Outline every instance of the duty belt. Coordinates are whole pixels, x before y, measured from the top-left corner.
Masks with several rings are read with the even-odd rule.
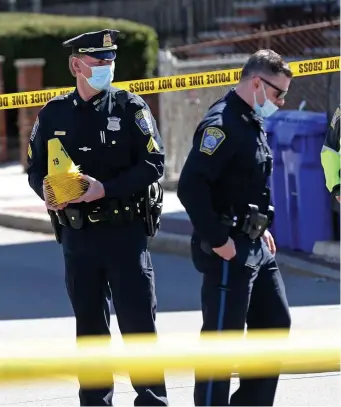
[[[231,215],[227,215],[223,214],[221,219],[222,223],[230,227],[235,228],[237,232],[243,233],[249,236],[252,241],[263,235],[266,229],[271,226],[274,218],[274,206],[269,205],[267,210],[265,214],[260,212],[258,205],[249,204],[247,212],[242,216]]]
[[[82,208],[75,208],[67,207],[63,210],[58,212],[59,223],[64,226],[68,226],[76,229],[80,229],[84,227],[86,223],[110,222],[118,225],[121,224],[125,224],[133,221],[138,216],[142,216],[142,211],[139,202],[126,201],[126,202],[119,200],[111,200],[104,206],[99,206],[95,207],[88,205]]]
[[[274,207],[269,205],[267,210],[265,214],[261,213],[257,205],[248,204],[248,211],[243,215],[237,216],[230,213],[228,215],[224,213],[221,217],[221,222],[232,229],[236,233],[246,234],[252,241],[263,235],[265,230],[272,224],[274,217]],[[206,253],[210,255],[214,252],[207,241],[201,241],[200,245],[202,250]],[[231,234],[233,235],[233,231]]]

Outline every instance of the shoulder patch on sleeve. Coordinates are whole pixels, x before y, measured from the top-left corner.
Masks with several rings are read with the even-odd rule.
[[[152,122],[151,113],[146,109],[141,109],[135,113],[135,121],[136,125],[140,128],[141,132],[145,135],[153,135],[154,131]]]
[[[331,121],[331,126],[334,130],[335,125],[337,121],[340,117],[341,111],[340,107],[338,107],[335,112]]]
[[[36,135],[37,131],[39,127],[39,118],[38,115],[35,121],[34,126],[33,126],[30,138],[30,141],[33,142]]]
[[[226,137],[225,133],[220,129],[215,127],[207,127],[204,131],[202,137],[200,147],[200,151],[209,155],[212,155],[218,148],[224,140]]]

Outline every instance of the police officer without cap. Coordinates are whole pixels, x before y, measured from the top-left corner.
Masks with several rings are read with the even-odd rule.
[[[204,274],[201,294],[203,319],[202,331],[243,330],[246,321],[249,329],[274,328],[290,329],[290,315],[284,285],[274,255],[276,250],[274,241],[268,229],[273,212],[270,202],[267,181],[272,169],[272,157],[262,125],[263,118],[273,114],[283,103],[293,75],[289,67],[273,50],[260,50],[250,57],[244,66],[239,84],[211,106],[195,131],[192,148],[182,171],[178,186],[178,196],[188,213],[194,228],[191,244],[193,262],[198,271]],[[231,396],[230,405],[273,405],[278,380],[277,376],[271,378],[241,379],[240,388]],[[203,382],[196,379],[194,398],[197,406],[229,405],[230,380],[211,380]]]
[[[52,208],[47,205],[48,209],[57,211],[59,220],[62,225],[60,237],[64,254],[66,273],[66,285],[76,318],[77,336],[100,335],[109,335],[110,308],[107,300],[109,284],[121,334],[138,333],[155,333],[156,300],[154,282],[154,273],[147,245],[147,233],[141,210],[141,199],[147,187],[157,181],[163,175],[164,159],[163,146],[153,117],[148,106],[139,96],[124,92],[120,93],[110,86],[113,78],[117,31],[105,30],[98,32],[86,33],[63,43],[64,47],[73,47],[69,62],[70,70],[77,80],[76,90],[71,94],[53,99],[40,111],[30,139],[28,158],[28,172],[29,184],[40,197],[46,201],[46,195],[42,180],[47,173],[47,141],[57,137],[75,164],[80,166],[85,179],[89,181],[89,188],[83,196],[71,202]],[[157,385],[134,385],[137,394],[134,405],[168,405],[164,381]],[[81,384],[79,395],[81,405],[112,405],[113,386],[98,388],[86,388]],[[108,375],[108,384],[112,382],[112,375]]]

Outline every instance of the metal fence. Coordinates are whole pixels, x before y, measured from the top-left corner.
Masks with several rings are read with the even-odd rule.
[[[291,25],[296,25],[311,21],[319,21],[338,17],[340,9],[339,0],[209,0],[0,0],[0,11],[27,11],[71,15],[102,16],[127,19],[150,25],[156,29],[159,37],[161,46],[185,44],[228,35],[233,35],[234,30],[247,32],[259,29],[262,24]]]
[[[340,55],[339,40],[339,22],[335,22],[297,28],[285,31],[279,30],[212,42],[205,45],[177,48],[172,50],[182,56],[186,53],[197,59],[181,60],[169,51],[160,53],[159,75],[171,75],[241,67],[250,55],[261,48],[270,48],[280,53],[287,61],[299,60]],[[217,99],[223,96],[230,89],[225,86],[168,93],[159,95],[160,110],[159,115],[161,131],[164,139],[167,156],[165,179],[169,181],[176,181],[179,175],[190,148],[194,131],[209,106]],[[329,117],[335,109],[340,100],[340,73],[325,74],[294,78],[289,91],[284,109],[296,109],[303,106],[305,110],[327,112]],[[218,57],[217,52],[217,46],[224,47],[225,56]],[[209,47],[213,47],[213,51],[209,52]],[[230,53],[230,58],[225,55]],[[226,48],[229,47],[229,53]]]
[[[153,26],[158,32],[161,48],[170,48],[174,56],[165,57],[166,53],[161,57],[158,76],[240,67],[251,54],[261,48],[271,48],[278,52],[288,61],[340,55],[340,21],[331,21],[333,16],[339,18],[340,5],[338,0],[166,0],[99,0],[95,1],[77,0],[0,0],[0,10],[25,11],[39,11],[58,14],[102,16],[130,19]],[[195,127],[211,103],[227,91],[227,87],[216,87],[159,95],[159,120],[167,150],[166,179],[177,179],[189,149]],[[298,78],[292,83],[285,108],[297,109],[304,100],[306,110],[328,112],[329,118],[340,99],[340,74],[329,74]],[[308,21],[330,20],[320,23],[301,25]]]
[[[229,87],[225,86],[166,93],[159,94],[159,124],[166,152],[166,160],[165,165],[164,180],[168,182],[177,181],[186,158],[191,146],[193,134],[209,105],[228,91]],[[244,55],[227,58],[197,61],[179,61],[169,52],[160,52],[159,76],[164,76],[209,71],[232,68],[240,68],[248,57]]]
[[[206,58],[214,56],[230,54],[242,54],[249,55],[261,48],[270,48],[282,55],[286,60],[291,61],[301,59],[316,58],[340,55],[340,20],[329,21],[287,28],[280,28],[268,25],[264,26],[256,33],[243,35],[237,34],[231,38],[209,41],[170,49],[174,54],[186,59],[191,58]],[[315,111],[328,111],[328,103],[334,104],[339,99],[340,91],[337,81],[339,74],[333,75],[319,75],[315,78],[307,77],[295,82],[288,98],[287,106],[291,109],[297,107],[303,99],[307,104],[307,109]],[[328,97],[325,95],[328,88]]]

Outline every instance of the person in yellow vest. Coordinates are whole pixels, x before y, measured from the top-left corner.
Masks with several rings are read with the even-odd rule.
[[[334,114],[329,126],[323,146],[321,152],[321,161],[324,171],[326,182],[326,187],[337,200],[340,204],[340,123],[341,105],[339,105]]]

